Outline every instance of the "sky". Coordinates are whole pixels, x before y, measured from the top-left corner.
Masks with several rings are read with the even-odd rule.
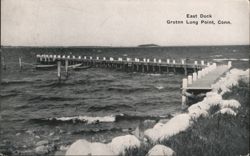
[[[1,9],[1,45],[8,46],[125,46],[137,46],[143,44],[156,44],[162,46],[215,45],[245,45],[249,44],[249,1],[247,0],[188,0],[2,0]],[[203,20],[223,20],[230,21],[231,24],[222,25],[214,24],[216,25],[172,24],[167,24],[166,20],[177,20],[188,21],[197,20],[196,18],[190,19],[186,19],[186,14],[211,14],[213,18],[208,18]]]

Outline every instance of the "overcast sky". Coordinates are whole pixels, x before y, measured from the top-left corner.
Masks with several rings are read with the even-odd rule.
[[[249,0],[217,0],[213,2],[210,0],[146,0],[2,0],[1,17],[1,45],[24,46],[136,46],[142,44],[148,44],[152,43],[164,46],[195,45],[240,45],[249,44]],[[232,24],[228,25],[170,25],[165,22],[168,20],[186,20],[186,14],[201,14],[212,14],[214,22],[220,19],[231,21]]]

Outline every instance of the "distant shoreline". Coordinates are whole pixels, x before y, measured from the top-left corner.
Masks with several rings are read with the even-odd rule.
[[[152,46],[148,45],[129,46],[5,46],[1,45],[1,49],[4,48],[92,48],[96,49],[101,48],[119,48],[123,49],[128,48],[139,48],[137,49],[144,48],[170,48],[179,47],[183,48],[188,47],[235,47],[233,46],[240,47],[249,47],[250,45],[209,45],[194,45],[186,46],[188,45],[178,46],[162,46],[156,45]]]

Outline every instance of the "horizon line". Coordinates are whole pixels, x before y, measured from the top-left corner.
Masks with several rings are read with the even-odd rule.
[[[141,44],[143,45],[131,46],[44,46],[30,46],[24,45],[26,46],[12,45],[1,45],[1,48],[60,48],[58,47],[63,48],[152,48],[169,47],[213,47],[211,46],[215,47],[230,46],[250,46],[250,44],[238,44],[232,45],[234,44],[226,45],[167,45],[161,46],[163,45],[149,44]],[[154,46],[149,46],[152,45]]]

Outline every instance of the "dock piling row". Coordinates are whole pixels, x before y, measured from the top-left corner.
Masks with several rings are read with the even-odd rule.
[[[168,59],[162,59],[152,58],[154,59],[146,58],[132,58],[128,57],[124,58],[120,57],[116,58],[112,57],[104,57],[100,58],[99,56],[94,57],[92,56],[83,56],[66,55],[68,56],[62,55],[51,55],[44,54],[40,55],[37,55],[37,59],[38,63],[47,65],[56,64],[56,62],[60,60],[63,66],[68,66],[76,64],[81,64],[84,66],[98,67],[107,68],[111,68],[119,70],[122,70],[130,72],[134,71],[139,72],[165,73],[174,72],[172,73],[180,72],[186,74],[184,75],[188,75],[188,74],[206,67],[208,65],[205,65],[203,60],[203,65],[197,63],[199,62],[195,61],[195,64],[186,62],[186,59],[182,59],[178,61],[174,59],[171,60],[167,58]],[[66,73],[68,73],[68,71],[65,67]]]

